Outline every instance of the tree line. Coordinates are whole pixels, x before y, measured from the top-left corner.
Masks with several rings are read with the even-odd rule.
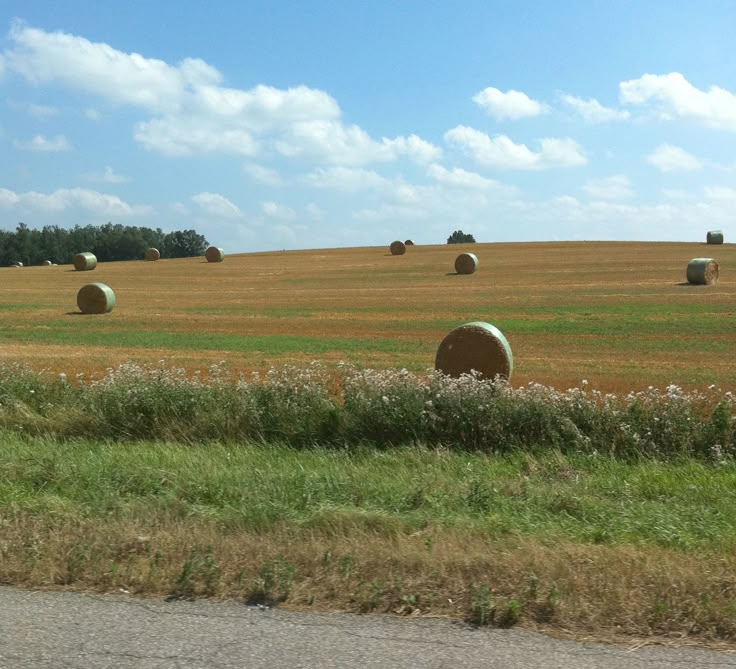
[[[99,226],[76,226],[69,229],[51,225],[38,229],[30,228],[25,223],[19,223],[14,231],[0,230],[0,266],[7,266],[20,261],[25,265],[40,265],[45,259],[61,265],[71,263],[75,254],[82,252],[92,252],[100,262],[142,259],[146,250],[152,247],[158,249],[162,258],[175,258],[199,256],[203,255],[208,245],[206,238],[192,229],[165,233],[159,228],[155,229],[109,223]]]

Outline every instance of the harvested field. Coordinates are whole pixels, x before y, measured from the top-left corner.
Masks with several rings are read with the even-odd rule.
[[[0,359],[26,361],[34,367],[68,373],[101,374],[108,367],[129,359],[144,362],[165,361],[197,370],[224,359],[233,370],[252,371],[274,364],[349,361],[368,367],[406,367],[413,370],[432,368],[438,344],[451,328],[472,321],[487,321],[502,330],[514,351],[514,386],[533,381],[564,388],[586,379],[593,387],[614,391],[673,383],[688,387],[714,384],[736,391],[736,245],[725,244],[717,249],[721,278],[716,286],[696,287],[685,284],[682,270],[691,258],[703,255],[703,243],[579,243],[474,244],[472,251],[483,255],[485,270],[464,283],[447,274],[459,250],[456,245],[417,246],[398,263],[380,247],[228,255],[228,263],[206,264],[199,258],[142,263],[98,263],[94,279],[113,286],[121,306],[99,321],[74,317],[74,297],[84,281],[71,265],[25,268],[23,273],[5,272],[0,288]],[[503,265],[511,253],[518,270],[510,274]]]

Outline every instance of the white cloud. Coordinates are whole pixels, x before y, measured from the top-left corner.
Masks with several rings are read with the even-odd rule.
[[[482,176],[474,172],[467,171],[460,168],[454,168],[450,170],[439,164],[433,163],[427,167],[427,175],[433,179],[447,186],[485,191],[490,190],[504,190],[510,193],[516,190],[499,182]]]
[[[265,201],[261,203],[262,212],[268,217],[287,221],[296,219],[296,212],[288,206],[272,201]]]
[[[705,187],[704,192],[707,198],[713,200],[724,200],[732,202],[736,200],[736,188],[716,186],[708,186],[710,187]]]
[[[77,209],[104,217],[120,217],[148,215],[155,212],[151,206],[131,205],[125,202],[116,196],[82,188],[59,189],[50,194],[46,194],[32,191],[20,193],[0,188],[0,206],[27,212],[62,212]]]
[[[563,102],[569,106],[582,117],[585,122],[593,124],[627,120],[630,116],[629,111],[609,108],[602,105],[594,98],[585,99],[569,95],[562,95]]]
[[[243,170],[252,180],[267,186],[276,187],[283,185],[284,181],[280,175],[276,170],[253,163],[248,163],[243,165]]]
[[[315,203],[311,202],[305,208],[307,214],[312,220],[316,221],[320,221],[324,220],[327,212]]]
[[[570,138],[559,139],[547,138],[540,140],[541,151],[537,152],[531,151],[525,144],[516,144],[505,135],[498,135],[492,138],[485,133],[466,126],[457,126],[445,133],[444,138],[447,143],[460,149],[481,165],[499,169],[516,169],[527,170],[586,165],[587,160],[580,145]]]
[[[543,104],[528,97],[525,93],[514,90],[510,90],[505,93],[495,87],[488,87],[475,95],[472,100],[481,107],[491,116],[499,120],[509,119],[516,120],[525,117],[532,117],[546,113],[547,107]]]
[[[33,104],[28,104],[28,113],[35,118],[40,119],[45,119],[49,118],[58,114],[58,108],[52,106]]]
[[[129,181],[128,177],[115,173],[112,167],[106,166],[101,173],[89,173],[84,175],[84,178],[90,181],[109,183],[113,184],[118,183],[123,183]]]
[[[390,182],[385,178],[374,171],[358,168],[351,168],[340,166],[326,168],[320,168],[302,177],[302,182],[309,186],[317,188],[332,189],[344,192],[355,192],[385,187]]]
[[[169,205],[169,209],[174,213],[178,215],[184,216],[188,216],[190,212],[187,206],[180,202],[174,202]]]
[[[91,107],[85,110],[84,115],[88,120],[95,121],[99,121],[102,116],[100,112],[96,109]]]
[[[199,118],[178,116],[141,122],[136,125],[134,132],[134,138],[148,150],[156,151],[168,156],[185,156],[198,154],[219,153],[249,156],[257,155],[259,149],[258,144],[249,131],[235,128],[226,129],[213,122]]]
[[[67,139],[62,135],[58,135],[52,139],[47,138],[43,135],[36,135],[30,140],[24,141],[18,140],[14,140],[13,144],[18,149],[35,152],[63,152],[71,150],[71,146]]]
[[[698,158],[679,147],[668,144],[662,144],[646,157],[646,160],[662,172],[683,171],[691,171],[701,169],[703,165]]]
[[[242,218],[244,214],[236,205],[222,195],[208,192],[202,192],[191,197],[192,201],[197,204],[201,211],[208,216],[232,219]]]
[[[633,192],[630,181],[625,175],[616,175],[606,178],[589,180],[583,187],[583,189],[589,197],[596,199],[611,200],[632,198]]]
[[[667,120],[678,118],[693,120],[713,128],[736,131],[736,95],[718,86],[711,86],[707,91],[703,91],[690,84],[681,73],[675,72],[665,75],[646,74],[639,78],[619,83],[621,101],[626,104],[643,105],[651,102],[655,103],[660,118]]]
[[[329,163],[343,165],[359,165],[375,162],[393,161],[400,157],[406,157],[421,164],[441,156],[441,149],[414,135],[407,137],[400,136],[394,139],[382,138],[380,142],[373,139],[366,132],[356,125],[346,126],[339,121],[327,120],[314,120],[294,123],[288,129],[282,138],[277,141],[275,145],[278,152],[287,157],[301,157],[322,160]]]

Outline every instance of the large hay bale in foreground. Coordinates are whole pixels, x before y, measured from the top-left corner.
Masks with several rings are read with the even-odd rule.
[[[724,243],[724,239],[723,232],[719,230],[714,230],[707,233],[706,244],[712,244],[716,245]]]
[[[103,314],[112,311],[116,303],[115,295],[110,287],[101,283],[92,283],[84,286],[78,291],[77,298],[77,304],[81,312],[85,314]]]
[[[393,255],[401,255],[405,254],[406,250],[406,246],[403,241],[397,240],[391,243],[390,248],[390,253]]]
[[[718,282],[719,274],[719,267],[717,262],[711,258],[695,258],[688,263],[686,274],[687,280],[690,284],[703,285],[712,285]]]
[[[45,260],[40,264],[43,266],[51,266],[52,264],[53,263],[49,260]]]
[[[414,245],[414,244],[413,240],[409,239],[408,239],[404,241],[405,246],[409,246]]]
[[[513,358],[510,345],[500,330],[487,322],[471,322],[453,329],[441,342],[436,355],[435,368],[452,377],[456,377],[475,370],[485,379],[493,379],[498,375],[510,380],[513,369]]]
[[[144,260],[149,261],[156,261],[160,259],[160,253],[157,249],[152,247],[146,250],[144,254]]]
[[[458,255],[455,261],[455,269],[458,274],[471,274],[475,272],[479,264],[477,256],[471,253],[463,253]]]
[[[75,270],[80,271],[85,271],[94,270],[97,264],[96,256],[90,252],[83,252],[75,255],[73,259]]]
[[[222,262],[224,259],[224,249],[217,247],[211,246],[206,249],[205,256],[207,261],[212,263],[217,262]]]

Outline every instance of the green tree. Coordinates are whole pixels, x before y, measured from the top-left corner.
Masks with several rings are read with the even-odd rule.
[[[447,240],[447,244],[468,243],[475,243],[476,241],[472,234],[467,234],[462,232],[462,230],[456,230],[449,236]]]

